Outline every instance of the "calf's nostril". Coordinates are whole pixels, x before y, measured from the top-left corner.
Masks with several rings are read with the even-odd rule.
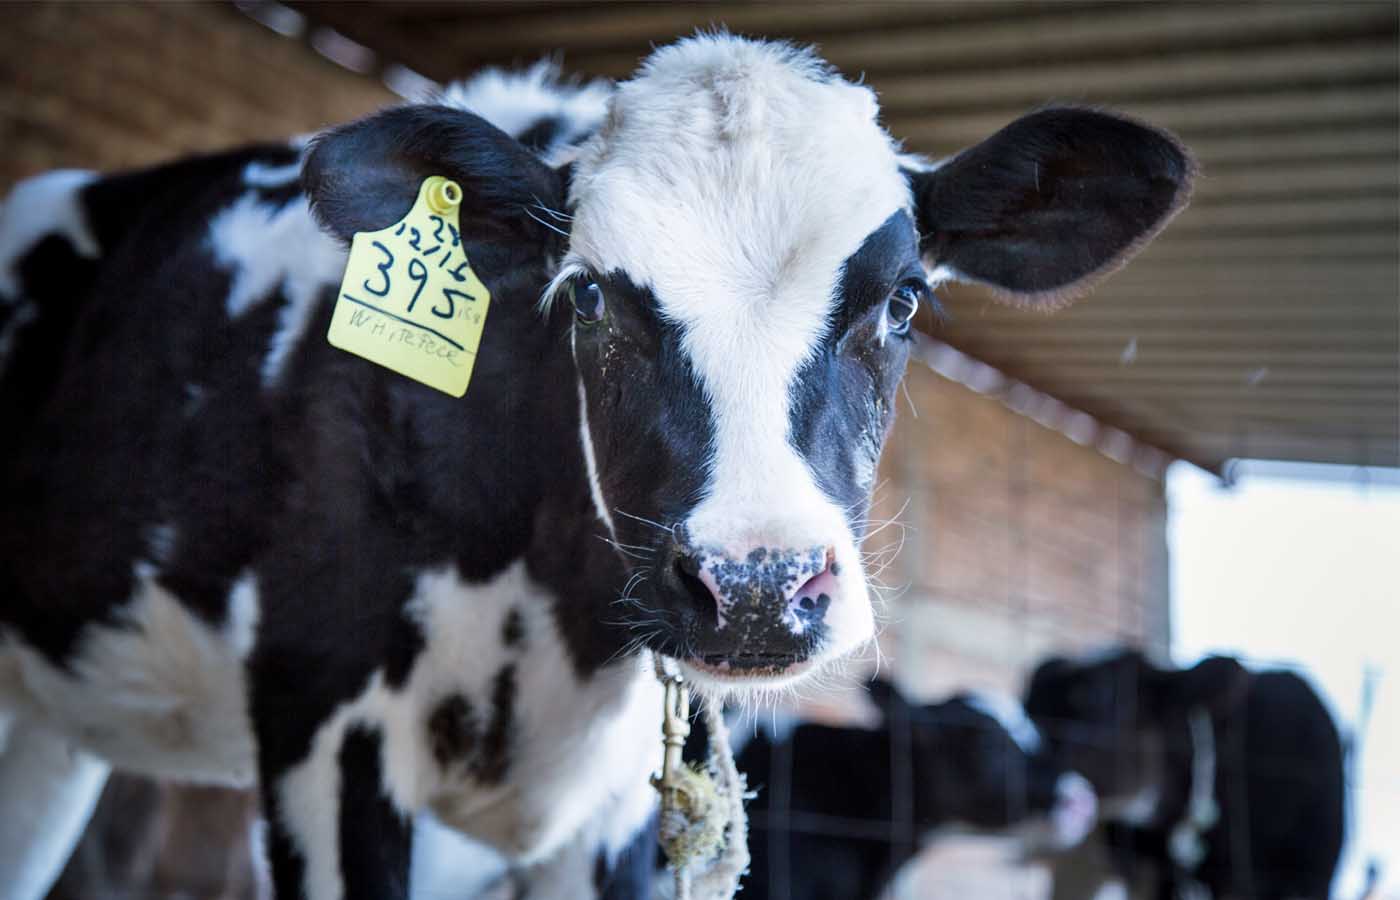
[[[706,610],[717,609],[716,598],[711,590],[700,577],[700,565],[693,557],[679,557],[673,565],[673,570],[677,581],[698,609]]]

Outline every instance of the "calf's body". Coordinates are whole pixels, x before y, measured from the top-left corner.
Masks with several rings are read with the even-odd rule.
[[[108,764],[150,774],[261,787],[277,896],[394,898],[406,894],[413,812],[425,808],[552,883],[614,896],[645,896],[645,867],[625,864],[651,818],[661,696],[649,673],[653,652],[671,656],[707,692],[750,692],[799,679],[868,639],[874,628],[858,549],[869,492],[913,335],[909,321],[942,277],[985,281],[1026,302],[1059,298],[1121,262],[1183,205],[1193,169],[1170,136],[1093,110],[1041,110],[938,167],[897,154],[868,88],[848,83],[808,51],[716,34],[661,48],[622,86],[558,86],[541,69],[514,79],[494,72],[430,103],[394,108],[297,145],[253,148],[111,177],[56,172],[19,186],[0,213],[0,491],[0,715],[10,736],[0,768],[24,759],[30,782],[69,811],[40,836],[6,832],[0,865],[36,873],[0,889],[16,900],[42,894],[44,859],[62,860]],[[392,226],[434,174],[459,183],[462,250],[493,297],[468,392],[457,400],[329,346],[325,337],[352,234]],[[28,815],[13,797],[0,797],[0,819]],[[522,122],[517,99],[553,99]],[[98,767],[69,773],[70,752]]]

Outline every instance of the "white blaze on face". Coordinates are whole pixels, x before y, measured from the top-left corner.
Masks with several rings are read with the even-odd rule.
[[[846,259],[891,215],[911,203],[894,147],[878,123],[874,93],[829,75],[815,58],[793,48],[710,35],[661,49],[648,60],[638,78],[619,86],[605,126],[581,151],[572,182],[574,218],[568,264],[582,264],[600,272],[620,270],[655,293],[663,315],[680,326],[683,343],[712,408],[715,431],[706,495],[685,524],[691,543],[741,557],[756,546],[788,550],[833,546],[840,575],[840,598],[826,616],[834,653],[847,650],[869,638],[874,627],[856,543],[842,512],[818,487],[810,467],[789,441],[790,390],[796,373],[824,337]]]

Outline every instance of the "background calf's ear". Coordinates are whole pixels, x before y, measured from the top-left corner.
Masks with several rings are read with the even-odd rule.
[[[1250,674],[1235,658],[1212,655],[1191,668],[1170,674],[1168,689],[1171,704],[1180,709],[1203,707],[1218,716],[1226,714],[1244,700],[1250,683]]]
[[[464,194],[459,218],[465,237],[523,240],[544,250],[559,237],[526,211],[536,204],[560,211],[564,203],[563,179],[507,134],[476,115],[442,106],[418,105],[391,109],[321,134],[313,142],[302,169],[302,185],[322,226],[347,244],[355,233],[382,229],[393,224],[412,207],[423,179],[440,174],[459,182]]]
[[[1065,302],[1084,290],[1097,277],[1118,267],[1154,236],[1187,201],[1196,164],[1182,145],[1168,133],[1121,117],[1087,109],[1060,106],[1031,113],[930,171],[908,173],[918,210],[922,253],[931,268],[945,267],[950,277],[987,284],[1018,302],[1047,305]]]

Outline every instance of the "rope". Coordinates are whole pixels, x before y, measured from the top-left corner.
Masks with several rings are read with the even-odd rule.
[[[661,775],[652,780],[661,795],[660,842],[674,877],[674,900],[731,900],[738,889],[740,877],[748,869],[747,822],[743,804],[746,794],[745,783],[734,762],[721,705],[707,698],[703,705],[709,734],[708,759],[703,769],[682,764],[680,751],[689,732],[688,691],[674,662],[658,656],[654,657],[656,676],[666,689],[662,732],[665,749]],[[692,870],[710,860],[704,871],[696,875]]]

